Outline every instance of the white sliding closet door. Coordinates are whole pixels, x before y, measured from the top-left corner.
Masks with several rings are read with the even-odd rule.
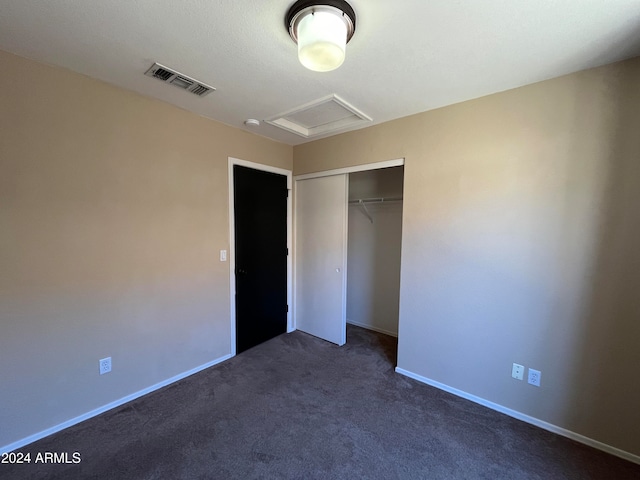
[[[296,284],[295,307],[296,325],[297,329],[342,346],[346,341],[346,291],[348,196],[348,174],[341,174],[296,181],[295,190],[295,280]]]

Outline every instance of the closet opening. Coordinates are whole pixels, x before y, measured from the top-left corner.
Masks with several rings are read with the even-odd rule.
[[[349,186],[347,274],[347,294],[346,323],[385,334],[397,338],[398,334],[400,280],[404,166],[393,167],[349,173]]]
[[[360,342],[375,342],[382,345],[390,363],[396,364],[399,311],[404,169],[404,158],[344,168],[294,176],[295,227],[294,232],[294,316],[296,329],[340,346],[351,341]]]

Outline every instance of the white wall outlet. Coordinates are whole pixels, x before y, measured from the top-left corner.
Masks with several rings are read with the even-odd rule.
[[[541,372],[537,370],[529,368],[528,375],[528,383],[535,386],[540,387],[541,376]]]
[[[108,357],[103,359],[99,360],[99,369],[100,375],[102,375],[110,372],[112,367],[111,361],[111,357]]]
[[[222,262],[226,262],[227,260],[227,250],[220,250],[220,261]]]
[[[525,367],[521,365],[514,363],[512,369],[512,377],[518,380],[523,380]]]

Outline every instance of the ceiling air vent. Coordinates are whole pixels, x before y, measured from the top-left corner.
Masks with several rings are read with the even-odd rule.
[[[174,74],[171,72],[162,68],[158,67],[154,72],[153,70],[153,76],[160,79],[164,81],[166,81]]]
[[[189,77],[169,68],[155,62],[145,73],[146,76],[153,77],[192,93],[198,96],[202,97],[215,90],[215,88],[204,83]]]

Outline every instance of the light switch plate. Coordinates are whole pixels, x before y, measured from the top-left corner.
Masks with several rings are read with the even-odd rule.
[[[223,262],[227,261],[227,250],[220,250],[220,261]]]

